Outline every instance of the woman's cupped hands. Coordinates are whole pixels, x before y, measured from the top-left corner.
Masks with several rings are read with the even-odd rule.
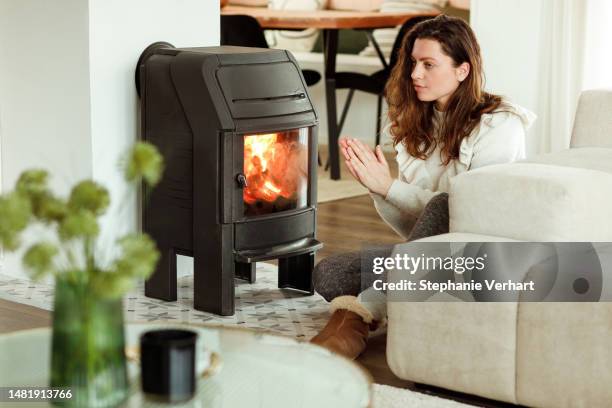
[[[393,182],[389,166],[384,156],[382,149],[380,145],[376,146],[374,151],[364,143],[354,138],[340,138],[339,145],[345,159],[346,164],[353,177],[371,192],[378,194],[385,198]]]

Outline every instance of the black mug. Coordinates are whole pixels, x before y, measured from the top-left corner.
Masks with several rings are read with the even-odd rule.
[[[145,332],[140,339],[141,379],[142,391],[148,397],[159,401],[175,403],[188,400],[193,397],[196,385],[195,381],[196,347],[197,333],[188,330],[174,329],[162,329]]]

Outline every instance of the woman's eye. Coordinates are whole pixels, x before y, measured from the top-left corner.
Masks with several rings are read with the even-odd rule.
[[[433,64],[429,63],[425,63],[424,66],[427,68],[425,69],[429,69],[433,68]]]

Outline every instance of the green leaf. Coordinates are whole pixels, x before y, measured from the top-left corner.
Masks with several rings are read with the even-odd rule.
[[[68,213],[64,219],[61,222],[59,226],[58,231],[61,240],[66,241],[78,238],[92,238],[98,235],[99,231],[99,228],[96,217],[91,211],[85,210],[81,210],[75,213]]]
[[[32,213],[30,201],[24,195],[17,192],[13,192],[0,197],[0,245],[7,250],[12,251],[16,250],[20,246],[19,235],[28,225]]]
[[[29,269],[34,280],[38,280],[48,273],[52,271],[53,267],[53,258],[58,254],[58,249],[54,244],[47,242],[42,242],[32,246],[27,250],[22,259],[24,266]]]
[[[153,186],[157,184],[161,178],[163,172],[164,166],[163,158],[160,154],[156,147],[149,143],[145,142],[137,142],[127,156],[124,171],[124,175],[127,181],[131,182],[143,179],[150,185]]]
[[[98,216],[104,213],[110,204],[110,197],[107,189],[95,182],[90,180],[86,180],[78,183],[72,189],[68,203],[68,207],[72,210],[87,210]]]

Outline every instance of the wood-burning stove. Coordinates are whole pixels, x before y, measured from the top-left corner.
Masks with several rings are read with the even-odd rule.
[[[289,51],[236,47],[176,48],[166,43],[155,43],[144,51],[137,68],[137,84],[141,97],[142,137],[158,147],[166,162],[166,170],[159,185],[143,196],[143,229],[152,236],[161,252],[161,258],[156,270],[145,286],[146,296],[172,301],[177,299],[176,254],[194,257],[194,308],[227,316],[234,314],[234,277],[254,282],[255,262],[278,258],[278,286],[313,293],[311,276],[315,251],[323,246],[315,238],[317,116],[310,99],[299,66]]]

